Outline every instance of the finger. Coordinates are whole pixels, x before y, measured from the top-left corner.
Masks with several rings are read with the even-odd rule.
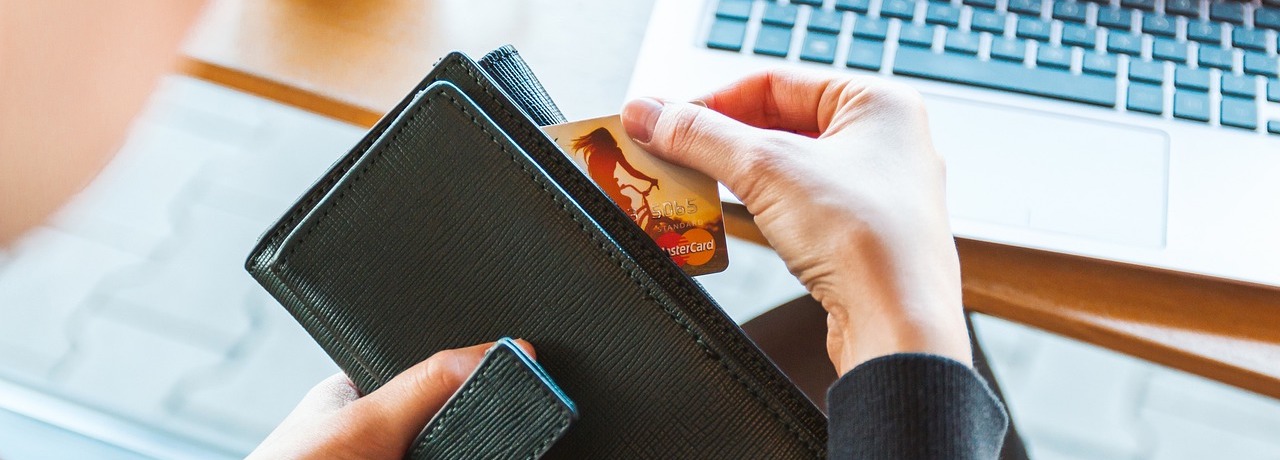
[[[535,349],[531,343],[523,339],[515,339],[514,341],[521,350],[535,360],[537,357]]]
[[[359,394],[354,385],[344,373],[337,373],[325,379],[310,389],[298,404],[273,432],[269,436],[263,445],[276,444],[278,438],[287,437],[287,433],[291,432],[295,426],[303,425],[309,421],[326,418],[359,398]]]
[[[852,84],[856,85],[859,81],[846,76],[830,75],[813,72],[800,72],[781,70],[772,70],[752,75],[699,99],[712,109],[734,119],[755,127],[807,133],[821,133],[826,130],[843,99],[843,92]]]
[[[438,352],[426,360],[406,370],[378,389],[350,405],[361,426],[375,426],[390,439],[408,446],[430,419],[448,400],[480,363],[486,352],[495,344],[491,342],[469,347]]]
[[[689,103],[665,102],[650,98],[644,98],[628,102],[622,113],[623,123],[629,135],[647,151],[667,161],[700,171],[723,183],[745,200],[743,193],[750,193],[743,184],[751,178],[759,176],[758,166],[767,164],[783,149],[773,148],[800,137],[792,134],[755,128],[732,119],[713,110]]]
[[[343,373],[339,372],[325,379],[311,389],[304,397],[295,410],[299,412],[320,413],[332,412],[344,407],[359,398],[359,393],[349,378]]]
[[[441,351],[398,375],[380,388],[360,399],[358,411],[363,415],[374,418],[376,423],[386,429],[398,431],[394,434],[409,442],[448,400],[477,367],[487,352],[496,343],[490,342],[469,347]],[[536,359],[536,351],[528,341],[517,339],[516,343],[526,354]]]

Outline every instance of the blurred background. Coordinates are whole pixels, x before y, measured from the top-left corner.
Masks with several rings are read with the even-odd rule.
[[[479,7],[471,0],[402,1],[216,0],[188,18],[150,2],[157,18],[135,12],[85,19],[85,24],[113,33],[185,37],[176,65],[164,49],[101,49],[86,41],[64,49],[0,40],[0,72],[9,72],[21,48],[68,56],[56,69],[66,73],[122,53],[156,52],[170,69],[159,83],[119,81],[146,94],[141,113],[122,122],[116,112],[92,114],[66,130],[69,140],[80,130],[109,130],[111,123],[130,123],[125,140],[104,151],[57,156],[63,139],[45,139],[21,151],[0,152],[0,170],[26,156],[46,158],[46,165],[0,173],[0,193],[29,182],[46,182],[48,213],[33,205],[29,217],[3,215],[14,241],[0,251],[0,458],[11,460],[55,458],[238,458],[250,451],[288,412],[309,387],[338,370],[303,330],[242,270],[243,260],[258,236],[334,161],[359,139],[379,108],[395,103],[447,50],[460,49],[476,57],[506,42],[519,48],[570,120],[613,113],[621,106],[650,7],[649,1],[492,0]],[[1280,403],[1272,399],[1006,321],[979,316],[975,326],[1034,459],[1280,459]],[[739,323],[805,293],[770,250],[731,239],[732,264],[727,272],[698,278]],[[330,99],[269,100],[240,90],[274,84],[306,86]],[[42,115],[5,110],[0,121],[9,135]],[[338,120],[306,111],[333,102],[357,107]],[[249,69],[234,86],[207,81],[232,69]],[[23,89],[9,87],[7,96],[58,99],[56,94],[21,95]],[[78,111],[94,111],[92,97],[71,101]],[[44,222],[16,237],[21,219]],[[0,25],[13,25],[15,15],[0,14]],[[1,194],[0,200],[32,199]]]

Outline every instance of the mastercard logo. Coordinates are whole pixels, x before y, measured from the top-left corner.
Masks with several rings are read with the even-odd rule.
[[[699,266],[709,262],[715,253],[716,245],[711,233],[699,228],[694,228],[683,233],[675,232],[668,232],[658,237],[656,241],[669,255],[676,264],[682,267],[686,265]]]

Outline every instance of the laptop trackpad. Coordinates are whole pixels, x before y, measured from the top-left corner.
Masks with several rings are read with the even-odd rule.
[[[936,96],[926,96],[937,149],[948,161],[948,203],[953,217],[1072,235],[1116,243],[1152,247],[1164,246],[1169,142],[1166,133],[1156,130]]]

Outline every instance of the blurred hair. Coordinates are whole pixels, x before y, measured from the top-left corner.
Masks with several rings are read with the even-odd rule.
[[[583,136],[574,139],[571,146],[574,151],[581,151],[585,160],[589,160],[592,155],[601,150],[607,150],[618,151],[619,149],[616,140],[606,128],[600,127]]]

